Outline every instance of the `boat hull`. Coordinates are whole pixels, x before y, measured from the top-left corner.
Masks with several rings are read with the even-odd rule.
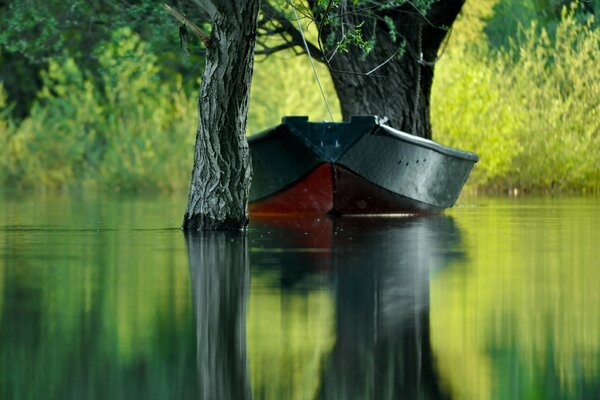
[[[437,213],[454,204],[477,158],[474,154],[442,146],[436,143],[409,135],[377,123],[374,117],[356,117],[348,123],[310,123],[306,118],[290,117],[284,119],[284,123],[249,141],[253,161],[254,177],[250,197],[250,214],[396,214],[400,213],[421,214]]]
[[[323,163],[296,182],[283,190],[261,200],[250,202],[249,210],[252,215],[268,216],[273,215],[293,215],[297,214],[308,215],[312,214],[320,215],[401,214],[405,213],[414,214],[432,214],[439,213],[443,209],[402,196],[382,188],[354,173],[341,165],[332,163]]]

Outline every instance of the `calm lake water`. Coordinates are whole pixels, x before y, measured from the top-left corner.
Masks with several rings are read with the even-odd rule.
[[[253,221],[247,233],[210,233],[187,236],[178,229],[186,200],[183,196],[23,195],[0,193],[0,399],[455,399],[600,399],[600,198],[469,198],[443,216],[422,218],[283,219]]]

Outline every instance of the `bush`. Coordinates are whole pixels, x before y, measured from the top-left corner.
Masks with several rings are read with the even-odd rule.
[[[0,131],[0,141],[6,142],[5,173],[2,183],[20,187],[56,188],[85,183],[116,189],[174,189],[186,186],[191,167],[196,120],[194,99],[158,80],[158,69],[155,56],[149,52],[145,44],[127,28],[116,32],[110,41],[97,49],[101,66],[99,83],[86,76],[71,58],[60,64],[51,60],[47,70],[42,76],[44,85],[28,117],[11,133]]]
[[[0,82],[0,149],[7,149],[9,137],[12,135],[12,128],[9,117],[9,108],[7,104],[7,97],[2,84]],[[7,165],[7,158],[8,157],[4,156],[0,158],[0,182],[4,182],[6,173]]]
[[[471,188],[485,190],[563,190],[600,191],[600,102],[600,32],[592,18],[585,20],[576,8],[563,9],[560,22],[551,26],[551,33],[534,23],[499,49],[492,47],[485,38],[485,21],[492,17],[497,0],[487,0],[467,5],[462,18],[455,26],[454,41],[437,67],[432,96],[432,119],[436,141],[477,152],[481,158],[468,183]],[[50,62],[42,77],[44,84],[27,118],[17,125],[10,120],[4,92],[0,86],[0,186],[47,188],[88,185],[120,190],[144,189],[177,190],[187,187],[191,170],[197,118],[196,94],[187,95],[180,76],[167,81],[159,79],[163,68],[146,44],[129,29],[121,29],[95,50],[100,67],[93,77],[70,58]],[[283,54],[257,64],[247,129],[253,133],[278,123],[285,114],[308,114],[314,120],[329,119],[307,60],[303,57],[287,60]],[[320,77],[339,121],[339,106],[327,71],[320,65]]]
[[[565,9],[552,39],[545,30],[534,23],[522,33],[522,40],[512,42],[508,50],[496,51],[483,43],[476,49],[464,47],[456,49],[440,62],[432,96],[433,123],[437,140],[454,146],[475,151],[481,156],[481,161],[474,171],[469,185],[474,188],[500,190],[517,188],[523,190],[569,190],[600,191],[600,104],[598,100],[600,96],[600,31],[596,28],[592,16],[584,24],[575,19],[575,8]]]

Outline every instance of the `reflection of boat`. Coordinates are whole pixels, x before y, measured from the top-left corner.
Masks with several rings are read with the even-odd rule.
[[[479,158],[474,154],[446,147],[431,141],[398,131],[378,122],[374,116],[353,117],[348,123],[309,123],[307,117],[286,117],[280,125],[249,139],[249,143],[253,161],[254,176],[250,196],[250,212],[254,214],[289,214],[293,213],[324,214],[436,213],[454,204],[473,166]]]
[[[271,278],[269,282],[276,284],[275,293],[296,293],[307,288],[307,282],[314,282],[313,276],[319,274],[318,282],[328,282],[327,287],[331,288],[335,304],[335,344],[319,365],[323,367],[313,373],[319,387],[315,398],[324,399],[356,398],[375,399],[409,398],[440,399],[445,398],[430,343],[429,306],[429,282],[431,273],[442,268],[463,255],[460,251],[460,233],[452,218],[441,216],[404,218],[371,218],[349,217],[331,219],[291,218],[253,219],[250,236],[250,264],[255,276],[263,270],[271,275],[274,269],[279,269],[279,284]],[[278,381],[274,376],[263,384]],[[313,290],[324,290],[321,285]]]

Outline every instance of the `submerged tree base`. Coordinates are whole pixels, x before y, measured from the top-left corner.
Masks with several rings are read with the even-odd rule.
[[[182,226],[182,229],[186,231],[213,230],[242,230],[247,226],[249,221],[247,217],[237,218],[226,217],[225,219],[216,219],[204,214],[194,214],[190,216],[186,212]]]

